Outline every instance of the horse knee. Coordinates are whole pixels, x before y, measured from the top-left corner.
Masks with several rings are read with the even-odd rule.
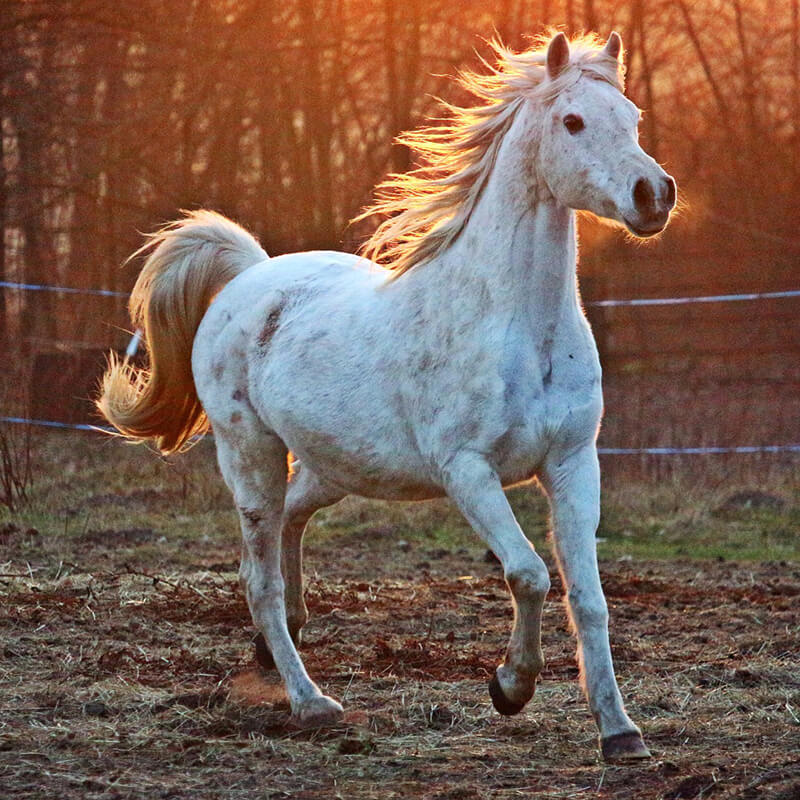
[[[281,575],[265,574],[261,566],[247,560],[243,560],[239,572],[239,583],[245,594],[252,614],[256,616],[261,612],[283,609],[284,604],[285,585]]]
[[[306,608],[300,609],[290,609],[287,614],[287,626],[290,633],[294,638],[306,624],[309,616]]]
[[[568,592],[567,598],[571,616],[574,623],[579,629],[606,628],[608,624],[608,609],[606,600],[603,594],[591,593],[574,588]]]
[[[512,592],[515,597],[542,601],[550,590],[550,577],[546,566],[542,560],[537,558],[524,564],[513,566],[506,571],[505,578]]]

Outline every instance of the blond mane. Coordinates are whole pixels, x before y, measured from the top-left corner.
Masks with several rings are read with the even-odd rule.
[[[545,81],[548,35],[539,38],[531,49],[519,53],[509,50],[498,41],[490,42],[496,61],[495,66],[483,61],[489,74],[459,73],[458,82],[481,102],[465,109],[441,101],[450,118],[439,125],[425,127],[401,134],[395,141],[410,148],[421,165],[407,174],[390,174],[376,189],[376,201],[352,221],[359,221],[376,214],[386,217],[361,248],[361,254],[392,271],[396,277],[438,255],[454,241],[467,222],[492,168],[503,137],[524,99],[533,96],[547,103],[583,75],[608,82],[623,91],[624,77],[621,62],[605,53],[596,35],[582,36],[570,40],[570,62],[556,79]]]

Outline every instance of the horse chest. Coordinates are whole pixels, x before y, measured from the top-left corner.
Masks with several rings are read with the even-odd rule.
[[[522,369],[507,385],[506,399],[505,430],[494,441],[491,448],[492,459],[503,483],[511,483],[530,478],[536,472],[544,457],[554,447],[570,447],[595,436],[602,412],[602,398],[599,367],[591,353],[586,353],[577,364],[573,364],[576,355],[567,353],[563,358],[554,356],[544,369],[537,369],[527,374]]]

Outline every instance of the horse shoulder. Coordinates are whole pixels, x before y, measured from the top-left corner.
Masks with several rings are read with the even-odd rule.
[[[581,319],[582,323],[571,336],[566,337],[553,349],[551,382],[546,394],[549,425],[555,442],[560,442],[566,447],[571,447],[577,442],[583,442],[596,436],[603,411],[602,373],[597,348],[588,325]]]

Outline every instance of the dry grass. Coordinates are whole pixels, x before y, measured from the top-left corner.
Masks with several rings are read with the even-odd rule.
[[[483,560],[483,549],[443,504],[394,506],[350,500],[322,515],[308,537],[308,603],[312,614],[302,651],[310,673],[348,708],[346,723],[331,731],[297,732],[288,724],[288,707],[275,674],[260,674],[253,662],[249,617],[236,582],[237,533],[226,497],[208,465],[209,450],[198,449],[177,467],[114,443],[50,436],[38,441],[36,496],[27,514],[1,517],[0,783],[2,797],[117,798],[438,798],[577,798],[793,800],[800,795],[800,562],[796,545],[759,544],[763,558],[739,562],[735,546],[716,559],[654,558],[643,551],[647,530],[667,525],[663,538],[712,540],[727,528],[767,527],[773,537],[796,522],[796,494],[790,482],[771,491],[785,503],[776,509],[727,507],[728,494],[679,498],[678,484],[635,495],[621,487],[608,510],[609,541],[601,545],[602,569],[612,617],[612,641],[621,689],[655,756],[636,767],[607,766],[598,758],[593,721],[578,687],[572,638],[566,627],[557,575],[545,614],[546,668],[533,703],[518,718],[501,718],[491,710],[485,685],[503,651],[511,615],[506,590],[497,566]],[[514,493],[514,503],[540,546],[545,529],[544,502],[535,495]]]

